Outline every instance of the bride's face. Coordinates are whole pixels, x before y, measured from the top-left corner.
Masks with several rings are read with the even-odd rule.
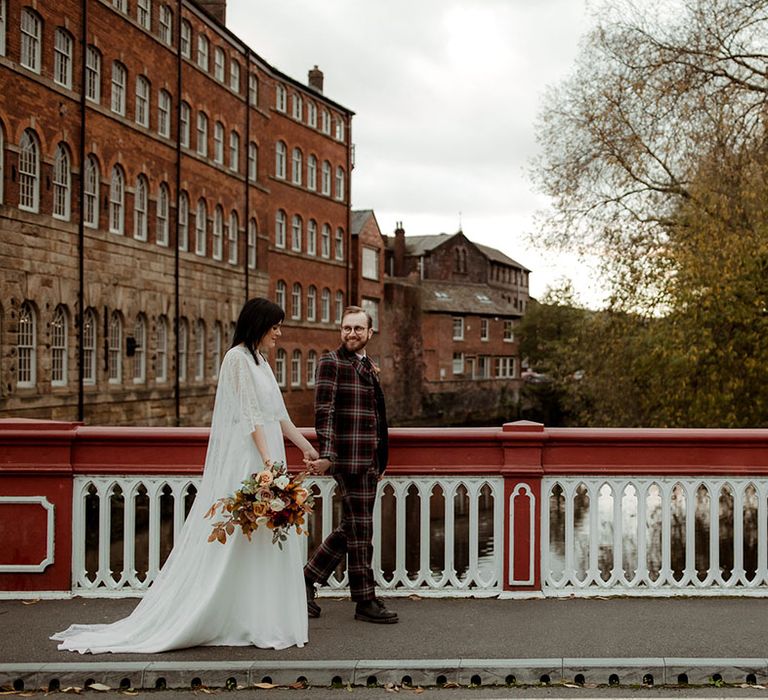
[[[277,341],[281,336],[281,323],[278,323],[271,328],[262,339],[258,346],[265,350],[269,350],[275,347]]]

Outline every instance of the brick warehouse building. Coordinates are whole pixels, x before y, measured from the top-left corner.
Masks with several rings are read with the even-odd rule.
[[[388,331],[384,338],[385,372],[391,383],[391,412],[400,424],[487,424],[516,418],[518,412],[521,377],[519,351],[515,328],[525,311],[529,298],[529,270],[498,250],[472,242],[462,233],[406,237],[401,224],[393,236],[386,239],[386,270],[384,321]]]
[[[337,321],[344,304],[354,302],[350,196],[352,111],[323,96],[323,75],[314,67],[307,86],[279,72],[224,27],[225,1],[65,0],[54,4],[0,2],[0,397],[0,415],[76,419],[105,424],[200,425],[209,421],[219,361],[227,347],[236,313],[247,296],[268,295],[286,307],[286,323],[281,347],[272,362],[296,424],[311,424],[313,373],[319,352],[338,344]]]

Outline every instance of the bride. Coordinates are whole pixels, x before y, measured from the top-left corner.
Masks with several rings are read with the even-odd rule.
[[[303,452],[305,464],[319,455],[288,417],[279,387],[262,353],[272,349],[280,335],[284,312],[278,305],[259,297],[245,303],[237,322],[232,347],[226,354],[221,365],[202,483],[177,542],[160,573],[130,616],[110,624],[74,625],[50,638],[61,642],[58,649],[89,653],[117,652],[152,653],[195,646],[246,645],[278,649],[304,645],[308,638],[307,605],[299,537],[292,528],[282,550],[271,542],[272,532],[264,527],[258,528],[250,542],[239,530],[223,544],[208,541],[212,522],[203,517],[215,500],[233,493],[250,474],[261,470],[272,460],[285,460],[284,435]]]

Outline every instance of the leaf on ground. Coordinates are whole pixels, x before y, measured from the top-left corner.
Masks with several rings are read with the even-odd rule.
[[[41,602],[40,599],[31,599],[29,600],[22,600],[22,605],[33,605],[38,603]]]
[[[88,689],[93,690],[100,692],[106,692],[112,690],[110,686],[100,683],[93,683],[88,686]]]
[[[80,687],[66,687],[61,690],[61,692],[66,693],[70,693],[81,694],[82,692],[82,688]]]
[[[563,687],[572,688],[579,688],[583,686],[581,686],[577,684],[567,683],[563,683],[562,685]]]
[[[458,688],[460,687],[459,683],[453,681],[449,681],[442,685],[443,688]]]
[[[276,688],[279,686],[277,684],[267,683],[255,683],[253,687],[254,687],[262,689],[271,689]]]
[[[292,689],[303,689],[307,688],[307,683],[303,681],[297,681],[295,682],[290,684],[288,687]]]
[[[420,694],[425,692],[424,688],[420,687],[412,688],[408,689],[409,691],[410,692],[416,694]]]

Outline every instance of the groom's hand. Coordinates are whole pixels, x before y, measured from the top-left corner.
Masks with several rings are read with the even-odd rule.
[[[324,474],[330,467],[332,463],[327,459],[321,458],[313,461],[307,462],[311,473],[320,474]]]

